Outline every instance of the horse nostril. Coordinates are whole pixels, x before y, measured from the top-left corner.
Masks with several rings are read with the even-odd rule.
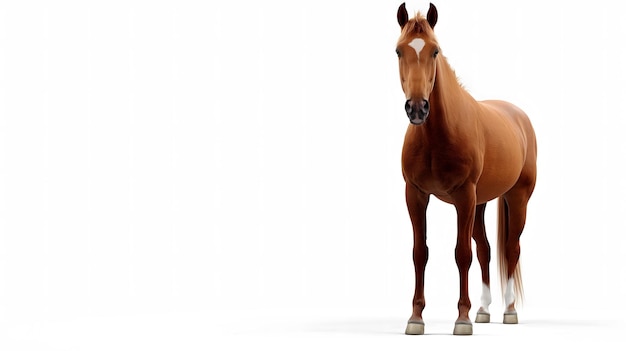
[[[410,115],[411,114],[413,110],[411,105],[410,100],[407,100],[405,104],[405,109],[406,113]]]
[[[419,117],[424,119],[428,116],[429,112],[429,102],[425,99],[423,99],[418,106],[418,108],[417,113]]]

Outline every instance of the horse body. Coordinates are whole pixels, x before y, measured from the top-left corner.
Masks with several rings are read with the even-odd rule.
[[[536,173],[536,139],[531,123],[523,111],[509,102],[494,100],[477,102],[458,82],[455,74],[444,57],[439,54],[438,44],[432,30],[437,20],[436,8],[432,4],[426,19],[419,16],[409,20],[403,3],[398,12],[398,18],[402,31],[397,50],[400,61],[400,73],[402,86],[407,98],[405,108],[410,121],[405,137],[402,153],[402,170],[406,185],[406,201],[414,232],[414,257],[416,281],[412,315],[407,328],[407,334],[422,334],[424,329],[422,314],[425,304],[424,293],[424,271],[428,256],[426,241],[426,209],[431,195],[456,206],[458,230],[455,254],[460,276],[459,316],[455,325],[454,334],[472,334],[472,327],[468,315],[471,305],[468,294],[468,271],[472,260],[471,237],[476,241],[478,259],[481,266],[483,285],[483,295],[476,322],[489,322],[489,305],[491,301],[489,272],[490,250],[484,228],[484,212],[487,201],[499,198],[498,215],[499,220],[498,249],[501,276],[506,292],[505,323],[516,323],[515,297],[521,295],[521,277],[518,265],[519,255],[519,240],[525,221],[527,203],[534,188]]]
[[[465,92],[457,92],[456,106],[450,108],[439,102],[446,93],[449,100],[451,93],[450,88],[445,92],[439,91],[440,84],[436,83],[430,98],[432,107],[428,122],[420,126],[408,124],[402,155],[402,169],[405,180],[423,191],[434,195],[447,203],[454,204],[451,194],[456,188],[469,181],[476,184],[477,204],[485,203],[502,195],[516,184],[522,173],[534,173],[536,149],[535,135],[529,120],[525,113],[514,105],[504,101],[492,100],[478,102]],[[442,70],[452,70],[444,59],[439,62],[436,82],[443,82]]]

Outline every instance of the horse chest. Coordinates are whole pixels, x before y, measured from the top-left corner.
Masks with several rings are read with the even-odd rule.
[[[405,180],[417,187],[424,192],[433,194],[444,198],[460,185],[466,182],[472,174],[474,162],[470,162],[473,158],[469,153],[451,149],[434,151],[421,147],[407,147],[403,152],[402,161]]]

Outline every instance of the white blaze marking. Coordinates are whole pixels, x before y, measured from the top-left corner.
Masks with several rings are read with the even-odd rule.
[[[424,40],[419,38],[416,38],[412,40],[408,45],[414,49],[418,57],[418,62],[419,60],[419,56],[422,49],[424,48],[425,44]]]
[[[481,306],[487,314],[488,312],[489,314],[489,306],[492,302],[490,290],[489,286],[483,283],[482,287]]]
[[[512,276],[508,281],[506,290],[505,295],[505,303],[507,307],[515,301],[514,286],[514,279]]]

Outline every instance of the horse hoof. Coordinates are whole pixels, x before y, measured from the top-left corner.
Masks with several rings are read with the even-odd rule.
[[[476,318],[475,322],[478,323],[490,323],[490,314],[488,313],[482,312],[478,312],[476,316]]]
[[[472,335],[473,333],[473,327],[471,323],[467,322],[457,322],[455,325],[453,333],[455,335]]]
[[[424,323],[422,322],[413,322],[409,321],[406,328],[405,334],[410,335],[423,335],[424,333]]]
[[[507,312],[505,313],[504,314],[503,323],[506,324],[518,324],[518,317],[516,312]]]

